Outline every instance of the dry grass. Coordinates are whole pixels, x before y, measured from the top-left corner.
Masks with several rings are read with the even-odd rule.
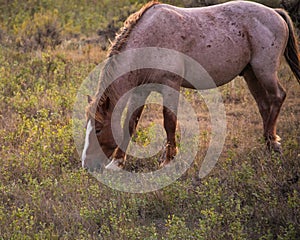
[[[262,136],[262,123],[256,106],[242,78],[237,79],[220,89],[223,95],[227,116],[227,137],[220,159],[211,173],[205,179],[198,179],[198,169],[208,146],[211,132],[208,112],[203,100],[192,91],[182,91],[197,111],[200,128],[200,145],[195,162],[183,177],[166,188],[148,194],[133,194],[118,192],[100,183],[81,168],[81,164],[73,143],[71,116],[74,98],[81,82],[105,54],[96,47],[87,47],[87,51],[61,49],[55,51],[21,54],[12,50],[1,48],[0,67],[1,88],[0,99],[0,137],[1,141],[0,156],[0,239],[160,239],[298,239],[300,232],[299,218],[300,212],[299,160],[300,104],[299,98],[300,88],[295,79],[291,77],[289,69],[283,66],[280,73],[283,85],[287,90],[288,96],[282,110],[278,124],[278,132],[282,139],[284,154],[280,157],[266,151]],[[149,106],[144,113],[138,132],[139,141],[143,144],[152,130],[153,123],[162,124],[161,110],[155,106]],[[127,168],[134,171],[153,170],[158,166],[157,157],[146,160],[129,159]]]
[[[101,46],[91,44],[83,39],[84,35],[93,36],[98,29],[108,30],[122,25],[121,17],[139,8],[144,1],[86,1],[81,4],[69,4],[65,1],[8,1],[1,5],[0,42],[0,239],[144,239],[148,240],[165,239],[231,239],[292,240],[300,239],[300,104],[300,87],[284,63],[279,73],[281,82],[288,92],[278,122],[278,134],[282,137],[283,155],[279,156],[267,151],[262,136],[262,123],[256,105],[241,77],[220,89],[224,99],[227,117],[227,134],[224,148],[217,164],[207,177],[199,180],[198,173],[211,136],[211,127],[207,107],[194,91],[186,90],[181,91],[197,111],[200,130],[199,134],[200,142],[197,155],[192,166],[181,178],[163,189],[143,194],[131,194],[114,190],[99,182],[81,167],[81,161],[76,151],[72,131],[72,115],[74,100],[80,84],[106,55]],[[140,123],[136,139],[141,145],[149,143],[149,136],[153,136],[153,124],[162,124],[161,108],[153,105],[147,108]],[[147,159],[129,158],[126,168],[131,171],[147,172],[158,168],[158,156]],[[52,29],[60,35],[53,36],[46,34]],[[43,39],[31,38],[45,32]],[[73,36],[83,41],[66,41]],[[182,1],[166,1],[183,5]]]

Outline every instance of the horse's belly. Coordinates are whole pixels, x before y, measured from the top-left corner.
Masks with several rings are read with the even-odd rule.
[[[184,53],[198,62],[201,66],[209,75],[215,82],[216,86],[220,86],[227,83],[240,74],[248,64],[250,60],[250,52],[249,48],[242,48],[229,44],[227,45],[225,44],[221,47],[214,47],[210,46],[205,48],[206,47],[201,47],[196,51],[189,51]],[[192,87],[187,80],[183,80],[182,86],[185,87],[192,88]],[[199,81],[205,81],[206,73],[205,76],[199,76]],[[186,72],[189,68],[187,67]]]
[[[218,27],[215,31],[211,31],[207,30],[205,36],[200,33],[192,34],[188,37],[191,43],[194,39],[194,44],[189,44],[183,48],[184,53],[196,60],[209,74],[218,86],[225,84],[241,73],[251,59],[251,49],[248,42],[247,33],[237,29],[237,33],[233,33],[227,30],[226,31]]]
[[[227,83],[240,74],[244,69],[249,62],[251,57],[250,56],[250,51],[246,51],[242,49],[230,46],[229,45],[227,53],[222,53],[226,48],[221,48],[219,52],[217,48],[214,52],[203,51],[202,56],[198,56],[198,61],[201,65],[208,73],[213,79],[217,86],[220,86]]]

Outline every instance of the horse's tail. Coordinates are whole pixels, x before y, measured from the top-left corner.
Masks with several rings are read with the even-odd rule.
[[[293,72],[299,83],[300,85],[300,56],[298,47],[296,34],[295,32],[293,23],[291,19],[286,11],[282,9],[276,9],[276,12],[284,19],[288,26],[289,32],[289,36],[286,49],[284,54],[287,61],[290,67]]]

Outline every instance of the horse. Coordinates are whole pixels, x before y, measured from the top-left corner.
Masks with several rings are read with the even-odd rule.
[[[108,52],[108,59],[130,50],[151,47],[156,47],[178,51],[190,57],[199,63],[209,73],[217,87],[228,83],[237,76],[243,76],[251,93],[256,101],[263,123],[263,133],[268,149],[281,153],[280,138],[276,133],[276,122],[282,105],[286,97],[286,92],[279,82],[277,72],[283,55],[300,85],[300,62],[296,36],[293,24],[287,12],[282,9],[273,9],[257,3],[244,1],[234,1],[212,6],[195,8],[182,8],[153,1],[143,6],[140,10],[128,17]],[[120,76],[103,91],[103,84],[110,73],[118,67],[118,62],[109,59],[103,69],[99,82],[98,89],[94,97],[88,97],[88,105],[86,111],[86,118],[87,122],[85,143],[82,155],[82,163],[83,167],[90,169],[94,160],[99,157],[98,151],[99,144],[110,163],[106,165],[106,169],[118,170],[124,168],[126,156],[126,149],[139,121],[144,105],[139,106],[131,115],[127,114],[124,125],[128,124],[129,129],[124,130],[124,138],[122,142],[117,144],[112,134],[112,113],[119,99],[129,90],[146,83],[157,83],[171,88],[179,92],[180,87],[195,88],[183,78],[157,69],[145,69]],[[172,102],[175,107],[172,111],[167,107],[163,107],[164,128],[166,132],[167,138],[165,158],[159,167],[163,167],[169,164],[174,158],[177,152],[175,134],[177,124],[176,109],[178,102],[178,96],[173,96]],[[150,92],[146,92],[140,96],[144,104]],[[161,92],[164,102],[169,100],[162,87]],[[184,63],[179,62],[174,64],[185,71]],[[96,138],[92,137],[92,131],[96,134]],[[130,101],[135,101],[133,96]],[[128,58],[129,62],[134,60]]]

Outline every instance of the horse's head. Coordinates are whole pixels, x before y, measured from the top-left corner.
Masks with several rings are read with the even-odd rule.
[[[98,168],[101,163],[101,160],[104,158],[103,153],[104,153],[108,159],[113,153],[117,146],[114,140],[111,128],[111,120],[110,101],[108,97],[103,101],[92,100],[91,97],[88,97],[89,104],[87,108],[86,115],[87,122],[86,127],[86,132],[84,148],[82,154],[82,166],[89,169]],[[102,152],[100,151],[102,148]]]

